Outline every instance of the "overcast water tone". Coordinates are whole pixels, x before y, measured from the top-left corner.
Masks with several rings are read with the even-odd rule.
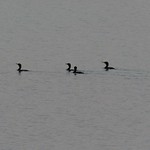
[[[150,0],[145,0],[140,1],[134,0],[57,0],[1,0],[0,3],[0,150],[150,150]],[[72,63],[72,67],[77,66],[79,70],[85,73],[75,75],[66,71],[68,62]],[[105,71],[103,61],[108,61],[116,70]],[[16,63],[21,63],[23,69],[29,69],[29,72],[23,72],[19,74],[17,71],[18,67]]]

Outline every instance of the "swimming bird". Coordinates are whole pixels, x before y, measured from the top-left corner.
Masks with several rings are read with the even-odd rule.
[[[19,73],[23,71],[30,71],[28,70],[22,69],[21,70],[22,66],[20,63],[16,63],[19,67],[17,70]]]
[[[74,69],[71,69],[71,64],[70,63],[66,63],[67,66],[68,64],[68,68],[66,70],[69,72],[74,71]]]
[[[76,75],[77,74],[84,74],[84,72],[78,71],[77,70],[77,66],[74,66],[74,71],[72,72]]]
[[[109,63],[106,61],[107,62],[103,62],[106,66],[103,68],[107,71],[111,69],[116,69],[112,67],[109,67]]]

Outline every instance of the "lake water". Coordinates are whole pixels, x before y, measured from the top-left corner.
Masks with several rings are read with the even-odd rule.
[[[150,0],[127,0],[123,1],[117,0],[78,0],[74,1],[62,0],[1,0],[0,5],[0,108],[0,150],[149,150],[150,146],[150,43]],[[78,69],[84,71],[85,74],[76,75],[66,72],[66,62],[72,63],[72,66],[78,66]],[[20,74],[16,71],[18,67],[15,63],[22,63],[23,68],[31,70],[28,72],[23,72]],[[103,61],[109,61],[111,66],[115,67],[116,70],[105,71]]]

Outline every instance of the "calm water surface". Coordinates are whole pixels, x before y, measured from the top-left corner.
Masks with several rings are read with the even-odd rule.
[[[150,46],[150,31],[149,10],[150,4],[148,0],[141,1],[132,0],[134,1],[104,0],[100,1],[94,0],[69,1],[65,0],[42,0],[44,1],[34,0],[27,1],[21,0],[7,1],[2,0],[0,3],[0,73],[0,150],[142,150],[149,150],[150,144],[150,58],[150,54],[149,50]],[[66,72],[65,62],[71,62],[73,66],[77,65],[79,70],[86,72],[82,75],[76,75]],[[107,60],[117,69],[108,71],[103,70],[104,64],[101,62]],[[22,63],[24,69],[29,69],[29,72],[23,72],[20,74],[16,71],[18,62]]]

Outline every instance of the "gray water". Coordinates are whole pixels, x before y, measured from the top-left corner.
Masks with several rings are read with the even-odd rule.
[[[0,0],[0,150],[149,150],[150,144],[150,41],[150,0],[145,0],[141,1],[135,0],[78,0],[74,1],[62,0]],[[66,62],[71,62],[73,66],[77,65],[79,70],[83,70],[86,74],[76,75],[66,72]],[[31,70],[30,72],[23,72],[20,74],[16,71],[18,62],[22,63],[23,68]],[[116,70],[105,71],[103,61],[108,61]]]

